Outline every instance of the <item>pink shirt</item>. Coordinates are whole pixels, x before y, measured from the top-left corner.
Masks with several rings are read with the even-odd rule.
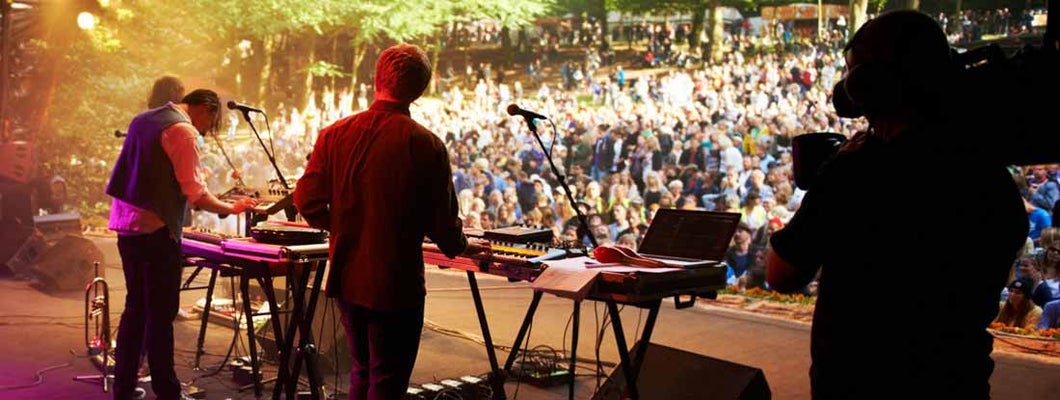
[[[182,191],[189,203],[194,203],[202,196],[208,193],[203,177],[199,170],[200,161],[197,145],[198,130],[190,123],[180,122],[165,129],[161,136],[161,144],[163,148],[173,165],[175,174]],[[152,212],[117,199],[113,198],[108,228],[120,234],[131,235],[148,234],[162,228],[166,225],[159,216]],[[166,105],[172,107],[190,120],[185,111],[172,103]]]

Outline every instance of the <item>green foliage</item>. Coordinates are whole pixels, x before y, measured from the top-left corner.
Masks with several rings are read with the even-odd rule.
[[[339,66],[322,60],[318,60],[305,68],[300,72],[308,73],[316,77],[347,77],[349,74],[343,71]]]
[[[258,91],[257,87],[224,87],[221,83],[231,81],[235,70],[225,67],[243,51],[308,51],[306,47],[274,47],[266,49],[240,47],[241,41],[277,43],[282,36],[296,41],[309,37],[346,38],[345,52],[397,41],[422,41],[452,22],[493,19],[510,28],[525,26],[554,8],[555,0],[355,0],[257,0],[253,2],[206,0],[164,1],[126,0],[99,11],[99,23],[93,31],[82,31],[63,26],[50,29],[66,36],[55,35],[28,42],[40,55],[38,63],[48,66],[37,90],[50,91],[41,122],[36,127],[38,170],[45,177],[56,173],[68,179],[71,202],[86,216],[106,216],[110,200],[103,191],[123,141],[109,134],[115,130],[125,130],[131,118],[144,109],[152,81],[165,74],[178,75],[189,89],[208,87],[217,89],[223,96],[248,97],[237,90]],[[350,64],[319,51],[313,59],[300,54],[276,54],[275,60],[300,60],[304,64],[272,69],[277,82],[289,82],[294,74],[328,78],[348,77]],[[262,73],[262,70],[249,70],[245,73]]]
[[[53,35],[34,42],[40,51],[38,63],[42,64],[42,72],[52,75],[54,86],[37,89],[52,91],[49,104],[43,104],[44,118],[35,135],[39,174],[43,176],[58,174],[67,179],[71,202],[86,216],[106,212],[110,201],[103,191],[122,142],[109,134],[115,130],[125,130],[132,117],[144,109],[151,82],[163,74],[176,73],[185,78],[185,82],[210,83],[210,73],[220,62],[219,53],[203,47],[209,33],[185,28],[201,25],[183,8],[169,2],[126,1],[120,9],[113,9],[102,15],[100,22],[93,31],[74,31],[67,36]]]

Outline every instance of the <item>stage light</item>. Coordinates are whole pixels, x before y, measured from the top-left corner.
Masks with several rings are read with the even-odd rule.
[[[86,11],[79,13],[77,20],[78,27],[84,30],[89,30],[93,29],[96,25],[97,21],[96,17],[92,14]]]
[[[98,0],[100,7],[105,8],[109,6],[110,2],[109,0]]]

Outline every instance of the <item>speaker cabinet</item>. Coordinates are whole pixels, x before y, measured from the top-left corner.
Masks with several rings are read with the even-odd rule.
[[[640,398],[649,399],[688,400],[748,400],[771,399],[771,392],[765,377],[761,369],[735,363],[656,344],[649,343],[637,380],[637,386]],[[606,381],[593,396],[592,400],[617,400],[625,398],[626,384],[621,364],[613,370]],[[643,343],[638,343],[630,353],[635,354],[636,348]]]
[[[47,292],[82,290],[91,282],[95,275],[94,263],[98,261],[100,265],[100,276],[105,275],[103,267],[105,263],[104,256],[101,250],[90,240],[81,236],[67,235],[60,239],[45,251],[33,268],[34,274],[38,280],[38,289]]]
[[[0,268],[4,275],[13,275],[19,277],[29,277],[33,275],[32,266],[45,250],[46,244],[41,233],[34,228],[12,223],[0,230],[0,262],[6,268]]]

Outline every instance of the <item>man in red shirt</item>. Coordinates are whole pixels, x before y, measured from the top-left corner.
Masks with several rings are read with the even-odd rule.
[[[425,53],[417,46],[402,44],[386,49],[377,61],[375,101],[367,111],[342,119],[321,130],[304,175],[300,178],[294,194],[295,205],[311,226],[329,231],[331,271],[327,279],[327,294],[338,298],[352,358],[350,399],[399,399],[405,393],[417,354],[423,319],[425,294],[424,269],[421,246],[424,236],[429,237],[450,258],[469,247],[458,212],[447,150],[440,138],[410,118],[409,104],[421,96],[430,81],[431,65]]]

